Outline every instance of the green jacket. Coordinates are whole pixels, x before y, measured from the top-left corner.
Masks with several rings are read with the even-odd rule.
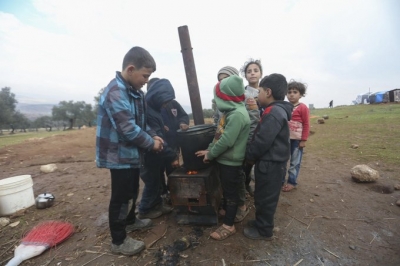
[[[249,115],[246,109],[243,101],[239,101],[229,100],[229,97],[238,98],[234,96],[236,95],[240,96],[241,91],[240,86],[243,86],[243,94],[244,92],[244,86],[241,78],[237,76],[233,76],[223,80],[220,84],[217,85],[214,91],[214,98],[218,109],[224,114],[220,121],[213,141],[208,148],[208,156],[209,160],[215,160],[220,163],[225,165],[236,166],[242,165],[245,157],[246,146],[250,130],[250,122]],[[222,99],[217,96],[217,90],[222,92],[226,98]]]

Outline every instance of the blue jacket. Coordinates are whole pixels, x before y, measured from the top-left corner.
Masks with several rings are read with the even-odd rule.
[[[147,150],[151,150],[154,145],[154,141],[151,137],[156,135],[147,125],[146,120],[146,108],[143,91],[135,89],[122,79],[121,72],[117,72],[116,78],[112,80],[104,90],[100,97],[99,102],[97,120],[96,145],[96,165],[101,168],[116,169],[139,168],[142,166],[142,153]]]

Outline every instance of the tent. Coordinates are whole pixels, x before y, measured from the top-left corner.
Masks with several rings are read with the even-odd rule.
[[[363,93],[365,94],[361,94],[357,96],[356,100],[355,100],[357,104],[362,104],[369,103],[369,99],[370,93]]]
[[[389,102],[400,102],[400,88],[398,88],[393,90],[392,90],[388,92],[389,94]]]
[[[379,103],[385,103],[389,102],[389,92],[387,91],[380,91],[382,92],[377,92],[372,94],[369,96],[369,100],[370,104]]]

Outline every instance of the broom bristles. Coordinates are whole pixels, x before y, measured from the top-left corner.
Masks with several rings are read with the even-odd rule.
[[[29,245],[41,245],[49,247],[52,247],[60,243],[69,237],[74,231],[74,226],[68,222],[54,221],[46,221],[39,224],[32,229],[22,240],[22,244]]]

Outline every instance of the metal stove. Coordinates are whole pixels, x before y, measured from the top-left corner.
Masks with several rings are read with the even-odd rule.
[[[187,170],[184,168],[179,168],[173,171],[168,177],[168,182],[172,204],[177,211],[177,215],[176,217],[178,224],[214,225],[218,223],[218,209],[222,195],[218,176],[214,167],[209,167],[204,169],[200,169],[195,171]]]

